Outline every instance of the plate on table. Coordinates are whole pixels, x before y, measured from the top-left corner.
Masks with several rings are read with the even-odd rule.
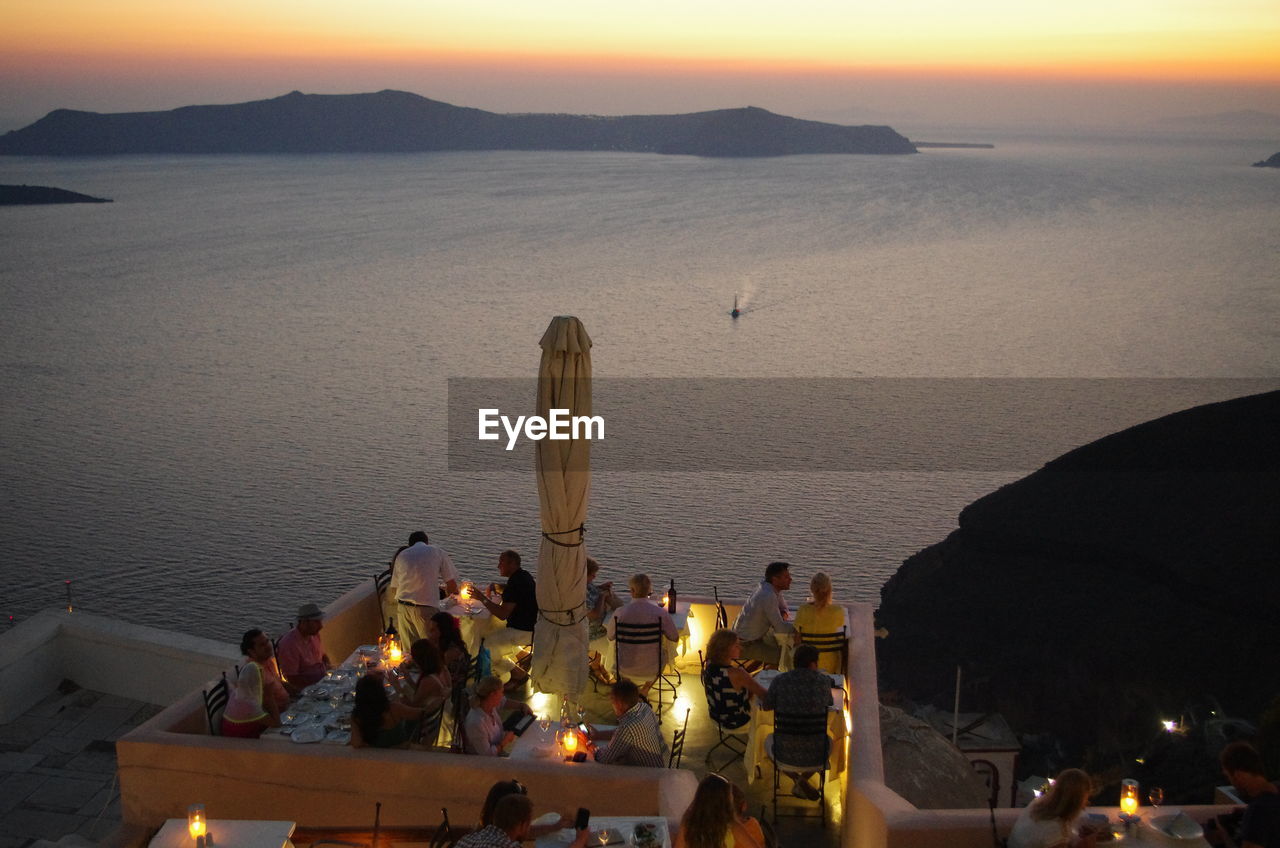
[[[636,848],[658,848],[662,843],[658,825],[651,822],[639,822],[634,826],[632,834],[632,842]]]
[[[291,736],[293,742],[300,743],[312,743],[317,742],[326,737],[326,732],[322,725],[303,725],[295,728]]]
[[[321,683],[316,683],[306,687],[302,690],[302,694],[307,697],[312,699],[321,700],[329,698],[332,692],[332,686]]]
[[[1181,812],[1177,812],[1155,816],[1150,819],[1150,826],[1159,831],[1164,835],[1176,840],[1197,840],[1203,836],[1203,828],[1193,819]]]
[[[328,744],[339,744],[344,745],[349,743],[351,738],[351,734],[349,730],[334,729],[325,734],[323,741]]]
[[[281,721],[283,725],[288,726],[302,725],[316,722],[316,717],[313,712],[299,708],[296,708],[285,711],[281,716]]]

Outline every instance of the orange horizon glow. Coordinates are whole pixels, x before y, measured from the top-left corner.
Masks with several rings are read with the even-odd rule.
[[[63,0],[55,17],[44,3],[22,0],[7,15],[0,43],[6,67],[27,61],[37,68],[82,59],[109,66],[176,65],[190,68],[214,61],[277,64],[288,61],[474,67],[486,66],[589,71],[595,73],[744,73],[913,75],[954,74],[1002,78],[1238,81],[1280,84],[1280,16],[1249,0],[1189,0],[1172,10],[1158,0],[1079,0],[1073,9],[1039,10],[1000,0],[976,0],[960,9],[941,0],[921,0],[909,10],[850,11],[841,4],[816,1],[801,16],[748,0],[729,7],[710,0],[696,8],[655,0],[645,14],[626,11],[582,13],[569,0],[544,0],[535,7],[496,3],[481,14],[424,1],[379,0],[364,11],[328,0],[291,0],[253,5],[244,0],[179,7],[154,0],[122,0],[110,5],[91,0]]]

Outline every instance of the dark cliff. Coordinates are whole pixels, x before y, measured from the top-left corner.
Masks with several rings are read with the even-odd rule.
[[[1280,168],[1280,152],[1277,152],[1267,159],[1254,163],[1253,167],[1269,167]]]
[[[282,153],[405,152],[456,150],[605,150],[712,156],[770,156],[811,153],[914,153],[912,143],[888,127],[871,126],[851,127],[789,118],[751,107],[681,115],[607,117],[542,114],[499,114],[447,104],[402,91],[347,95],[306,95],[296,92],[274,99],[232,105],[192,106],[161,112],[106,114],[58,109],[29,126],[0,136],[0,155],[84,155],[166,153]]]
[[[951,537],[910,557],[883,588],[878,620],[890,633],[877,647],[886,688],[950,709],[957,664],[964,669],[963,710],[1000,710],[1019,731],[1051,732],[1082,750],[1130,753],[1157,732],[1160,719],[1210,715],[1206,707],[1217,698],[1230,714],[1255,722],[1280,688],[1280,617],[1275,614],[1280,585],[1280,391],[1193,408],[1122,431],[1065,454],[1040,470],[969,505]]]

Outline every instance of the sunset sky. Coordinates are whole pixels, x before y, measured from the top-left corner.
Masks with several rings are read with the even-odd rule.
[[[1139,123],[1163,117],[1256,109],[1280,113],[1280,0],[1082,0],[1048,3],[1031,0],[916,0],[910,3],[813,0],[791,4],[753,0],[637,3],[539,2],[438,3],[421,0],[255,0],[200,3],[168,0],[6,0],[0,16],[0,129],[14,129],[60,106],[106,112],[171,108],[194,103],[227,103],[277,96],[295,89],[310,93],[345,93],[393,88],[496,111],[556,111],[610,114],[689,111],[751,104],[805,117],[928,124]]]

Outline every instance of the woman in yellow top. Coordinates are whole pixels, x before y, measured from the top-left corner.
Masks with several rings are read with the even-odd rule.
[[[827,634],[840,632],[844,625],[844,608],[831,604],[833,591],[831,578],[825,572],[816,572],[811,580],[810,586],[813,602],[802,605],[796,613],[794,625],[798,633],[797,644],[804,642],[804,634]],[[842,656],[840,652],[820,652],[818,664],[819,670],[831,674],[842,674],[846,671],[841,666]]]
[[[757,821],[754,833],[742,822],[734,805],[731,783],[720,774],[711,773],[700,782],[693,800],[683,816],[675,841],[675,848],[763,848],[763,839]]]

